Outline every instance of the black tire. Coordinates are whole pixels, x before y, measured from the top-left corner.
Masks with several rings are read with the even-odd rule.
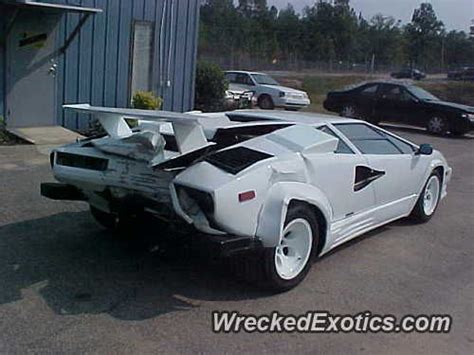
[[[275,106],[271,96],[264,94],[263,94],[259,96],[258,101],[258,105],[261,109],[266,110],[273,110]]]
[[[90,208],[91,215],[93,216],[97,223],[101,225],[103,227],[109,230],[115,230],[118,228],[119,222],[118,217],[117,215],[105,212],[91,205]]]
[[[340,112],[340,116],[343,117],[363,120],[364,119],[360,109],[354,105],[350,104],[348,105],[343,106]]]
[[[310,270],[313,263],[317,258],[319,239],[319,227],[317,219],[311,209],[303,205],[296,205],[291,207],[288,211],[285,222],[285,227],[291,222],[297,219],[303,219],[310,225],[312,234],[312,241],[310,255],[303,268],[295,277],[288,279],[282,278],[277,271],[276,260],[277,247],[271,248],[266,248],[260,252],[251,255],[235,256],[230,260],[230,265],[237,277],[246,281],[251,282],[272,292],[278,293],[287,291],[295,287],[302,282]]]
[[[440,175],[437,171],[434,171],[429,177],[426,182],[414,208],[413,209],[409,217],[414,221],[420,223],[426,223],[432,218],[436,211],[438,207],[441,196],[442,188],[442,179]],[[436,177],[439,182],[439,190],[438,194],[435,208],[431,214],[427,214],[424,207],[424,200],[425,192],[430,181],[432,177]]]
[[[429,133],[436,135],[446,135],[449,130],[449,123],[447,119],[443,116],[439,115],[434,115],[428,120],[426,128]]]
[[[112,231],[124,239],[134,235],[139,231],[141,224],[140,216],[129,216],[109,213],[101,210],[91,205],[90,210],[92,215],[98,224],[99,224],[106,229]]]

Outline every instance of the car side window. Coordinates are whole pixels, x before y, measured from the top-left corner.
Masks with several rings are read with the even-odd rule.
[[[326,126],[321,126],[323,127],[318,127],[317,129],[325,133],[335,137],[339,139],[339,142],[337,147],[334,153],[339,154],[355,154],[350,147],[335,134],[331,129]]]
[[[377,93],[379,85],[377,84],[372,84],[374,85],[369,85],[363,88],[362,89],[360,92],[361,95],[368,96],[373,96]]]
[[[371,127],[365,124],[335,124],[338,130],[346,136],[363,154],[386,155],[409,154],[413,153],[413,148],[408,144],[392,136]]]
[[[225,79],[231,83],[236,83],[236,76],[238,76],[234,73],[229,73],[225,74]]]
[[[400,100],[401,95],[401,91],[400,87],[396,86],[390,86],[384,95],[384,98],[392,100]]]
[[[236,83],[244,85],[248,85],[253,86],[254,84],[251,79],[249,75],[247,74],[242,74],[242,73],[236,75]]]

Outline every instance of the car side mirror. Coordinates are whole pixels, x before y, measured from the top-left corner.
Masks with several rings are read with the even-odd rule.
[[[419,147],[419,148],[415,154],[418,155],[431,155],[433,152],[433,146],[432,148],[431,144],[421,144]]]

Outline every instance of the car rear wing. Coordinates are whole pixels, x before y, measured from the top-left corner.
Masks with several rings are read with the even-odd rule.
[[[200,117],[192,114],[180,113],[166,111],[144,110],[121,108],[115,108],[92,106],[88,104],[67,104],[62,107],[67,110],[91,114],[98,119],[100,123],[110,137],[118,139],[129,137],[133,134],[125,119],[133,119],[166,123],[171,123],[172,125],[178,148],[181,155],[205,148],[214,144],[207,140],[202,126],[200,123]]]

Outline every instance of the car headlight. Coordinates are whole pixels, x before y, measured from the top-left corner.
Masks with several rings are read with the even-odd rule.
[[[461,116],[464,118],[466,118],[470,120],[474,120],[474,114],[470,113],[465,113]]]
[[[286,93],[282,91],[279,92],[279,97],[285,97],[286,95]]]

